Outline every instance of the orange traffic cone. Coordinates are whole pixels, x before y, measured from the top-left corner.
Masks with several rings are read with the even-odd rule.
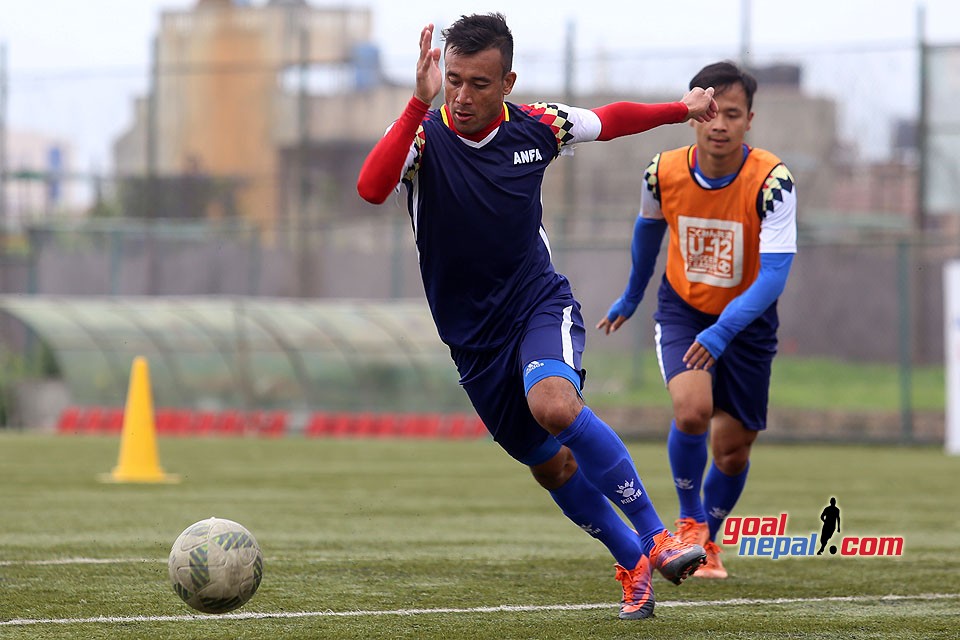
[[[124,412],[118,465],[108,474],[102,474],[100,478],[104,482],[171,483],[179,482],[179,476],[166,474],[160,466],[157,452],[154,413],[148,366],[145,357],[137,356],[133,362]]]

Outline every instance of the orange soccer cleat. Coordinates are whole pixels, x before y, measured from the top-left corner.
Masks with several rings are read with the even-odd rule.
[[[672,535],[668,530],[664,529],[661,533],[654,536],[654,546],[650,554],[651,564],[668,580],[678,585],[695,572],[700,566],[706,562],[706,554],[704,548],[697,544],[689,544]]]
[[[709,539],[709,528],[706,522],[698,522],[692,518],[682,518],[675,521],[676,530],[674,535],[687,544],[695,544],[705,547]]]
[[[706,558],[706,562],[704,566],[700,568],[695,575],[698,577],[712,579],[727,579],[728,573],[721,561],[719,555],[721,551],[720,547],[713,541],[708,541],[705,546]]]
[[[645,555],[640,558],[634,570],[628,570],[616,563],[616,578],[623,585],[623,598],[620,605],[619,619],[640,619],[653,617],[655,601],[652,585],[652,577],[649,558]]]

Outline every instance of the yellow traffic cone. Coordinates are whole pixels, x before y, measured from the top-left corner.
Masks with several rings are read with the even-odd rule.
[[[105,482],[170,483],[179,482],[179,476],[164,473],[159,463],[156,440],[154,412],[148,366],[146,359],[138,355],[133,362],[124,412],[118,464],[110,474],[101,474],[100,479]]]

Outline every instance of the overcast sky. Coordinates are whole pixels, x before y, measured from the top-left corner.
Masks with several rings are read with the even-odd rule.
[[[601,45],[610,49],[664,47],[671,50],[740,44],[742,6],[751,7],[750,39],[760,49],[788,45],[842,44],[915,39],[917,2],[910,0],[804,0],[790,4],[773,0],[686,0],[682,3],[647,0],[588,2],[581,0],[553,0],[548,3],[521,3],[419,0],[339,0],[335,2],[311,1],[312,6],[370,6],[375,12],[375,38],[389,57],[415,49],[420,27],[427,22],[448,23],[465,13],[499,10],[505,13],[515,35],[518,49],[542,48],[559,51],[567,21],[576,20],[578,48],[588,49]],[[147,64],[150,36],[156,32],[160,10],[189,8],[197,0],[0,0],[0,40],[6,43],[12,71]],[[955,0],[923,0],[927,16],[927,36],[934,41],[960,43],[960,3]],[[263,4],[265,0],[252,0],[252,4]]]
[[[906,45],[917,38],[917,3],[912,0],[806,0],[790,3],[767,0],[689,0],[674,2],[647,0],[592,2],[581,0],[554,0],[548,3],[505,3],[422,0],[313,0],[312,6],[368,6],[374,9],[374,39],[391,74],[408,73],[412,82],[420,27],[427,22],[447,25],[463,13],[499,10],[505,13],[516,38],[517,56],[560,55],[568,23],[575,23],[575,45],[578,56],[601,51],[614,58],[620,52],[706,52],[711,57],[732,57],[739,51],[743,37],[742,7],[750,7],[749,34],[750,50],[761,55],[783,50],[868,46],[890,43]],[[160,10],[190,8],[196,0],[0,0],[0,42],[6,47],[10,94],[7,113],[8,127],[72,136],[79,166],[101,169],[110,164],[110,141],[130,122],[132,97],[144,91],[151,37],[156,33]],[[960,44],[960,3],[956,0],[924,0],[927,40],[942,44]],[[80,98],[66,100],[62,87],[79,88]],[[686,78],[677,81],[679,91]]]

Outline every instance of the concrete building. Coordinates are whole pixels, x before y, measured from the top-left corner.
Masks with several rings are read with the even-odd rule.
[[[345,215],[372,214],[378,209],[361,201],[355,191],[356,176],[367,152],[401,111],[413,91],[414,69],[412,53],[409,82],[401,86],[383,81],[376,47],[371,44],[371,9],[312,8],[303,0],[271,0],[257,7],[231,0],[199,0],[191,10],[163,12],[156,42],[156,66],[151,94],[137,100],[135,124],[115,145],[116,166],[120,175],[151,176],[161,184],[174,179],[167,192],[196,190],[196,180],[211,180],[191,202],[202,210],[186,212],[187,217],[239,216],[266,229],[288,230],[292,239],[299,229],[313,228]],[[573,159],[565,158],[547,174],[543,197],[548,223],[559,221],[553,232],[599,232],[596,222],[581,230],[579,220],[632,217],[639,201],[638,178],[654,152],[692,143],[692,132],[684,125],[660,128],[630,139],[583,146]],[[828,98],[805,95],[801,88],[801,67],[781,65],[756,71],[762,80],[748,142],[777,152],[791,168],[802,188],[804,210],[829,210],[837,173],[829,169],[838,159],[837,105]],[[677,95],[593,95],[577,97],[574,104],[590,107],[618,100],[665,101],[678,99],[683,83],[679,81]],[[155,196],[140,201],[171,204],[167,211],[152,215],[182,216],[183,198]],[[527,95],[522,76],[510,101],[565,100],[563,95]]]
[[[376,58],[370,52],[371,15],[368,9],[311,8],[304,0],[272,0],[259,7],[229,0],[199,0],[191,10],[163,12],[155,46],[155,61],[150,95],[136,100],[134,125],[116,141],[113,151],[120,176],[144,176],[161,181],[185,177],[212,178],[214,190],[229,191],[228,197],[211,198],[201,216],[239,215],[265,228],[277,224],[281,160],[287,148],[301,149],[320,133],[310,131],[309,83],[324,79],[337,81],[344,68],[358,68],[358,60]],[[302,210],[289,210],[292,224],[303,222]]]

